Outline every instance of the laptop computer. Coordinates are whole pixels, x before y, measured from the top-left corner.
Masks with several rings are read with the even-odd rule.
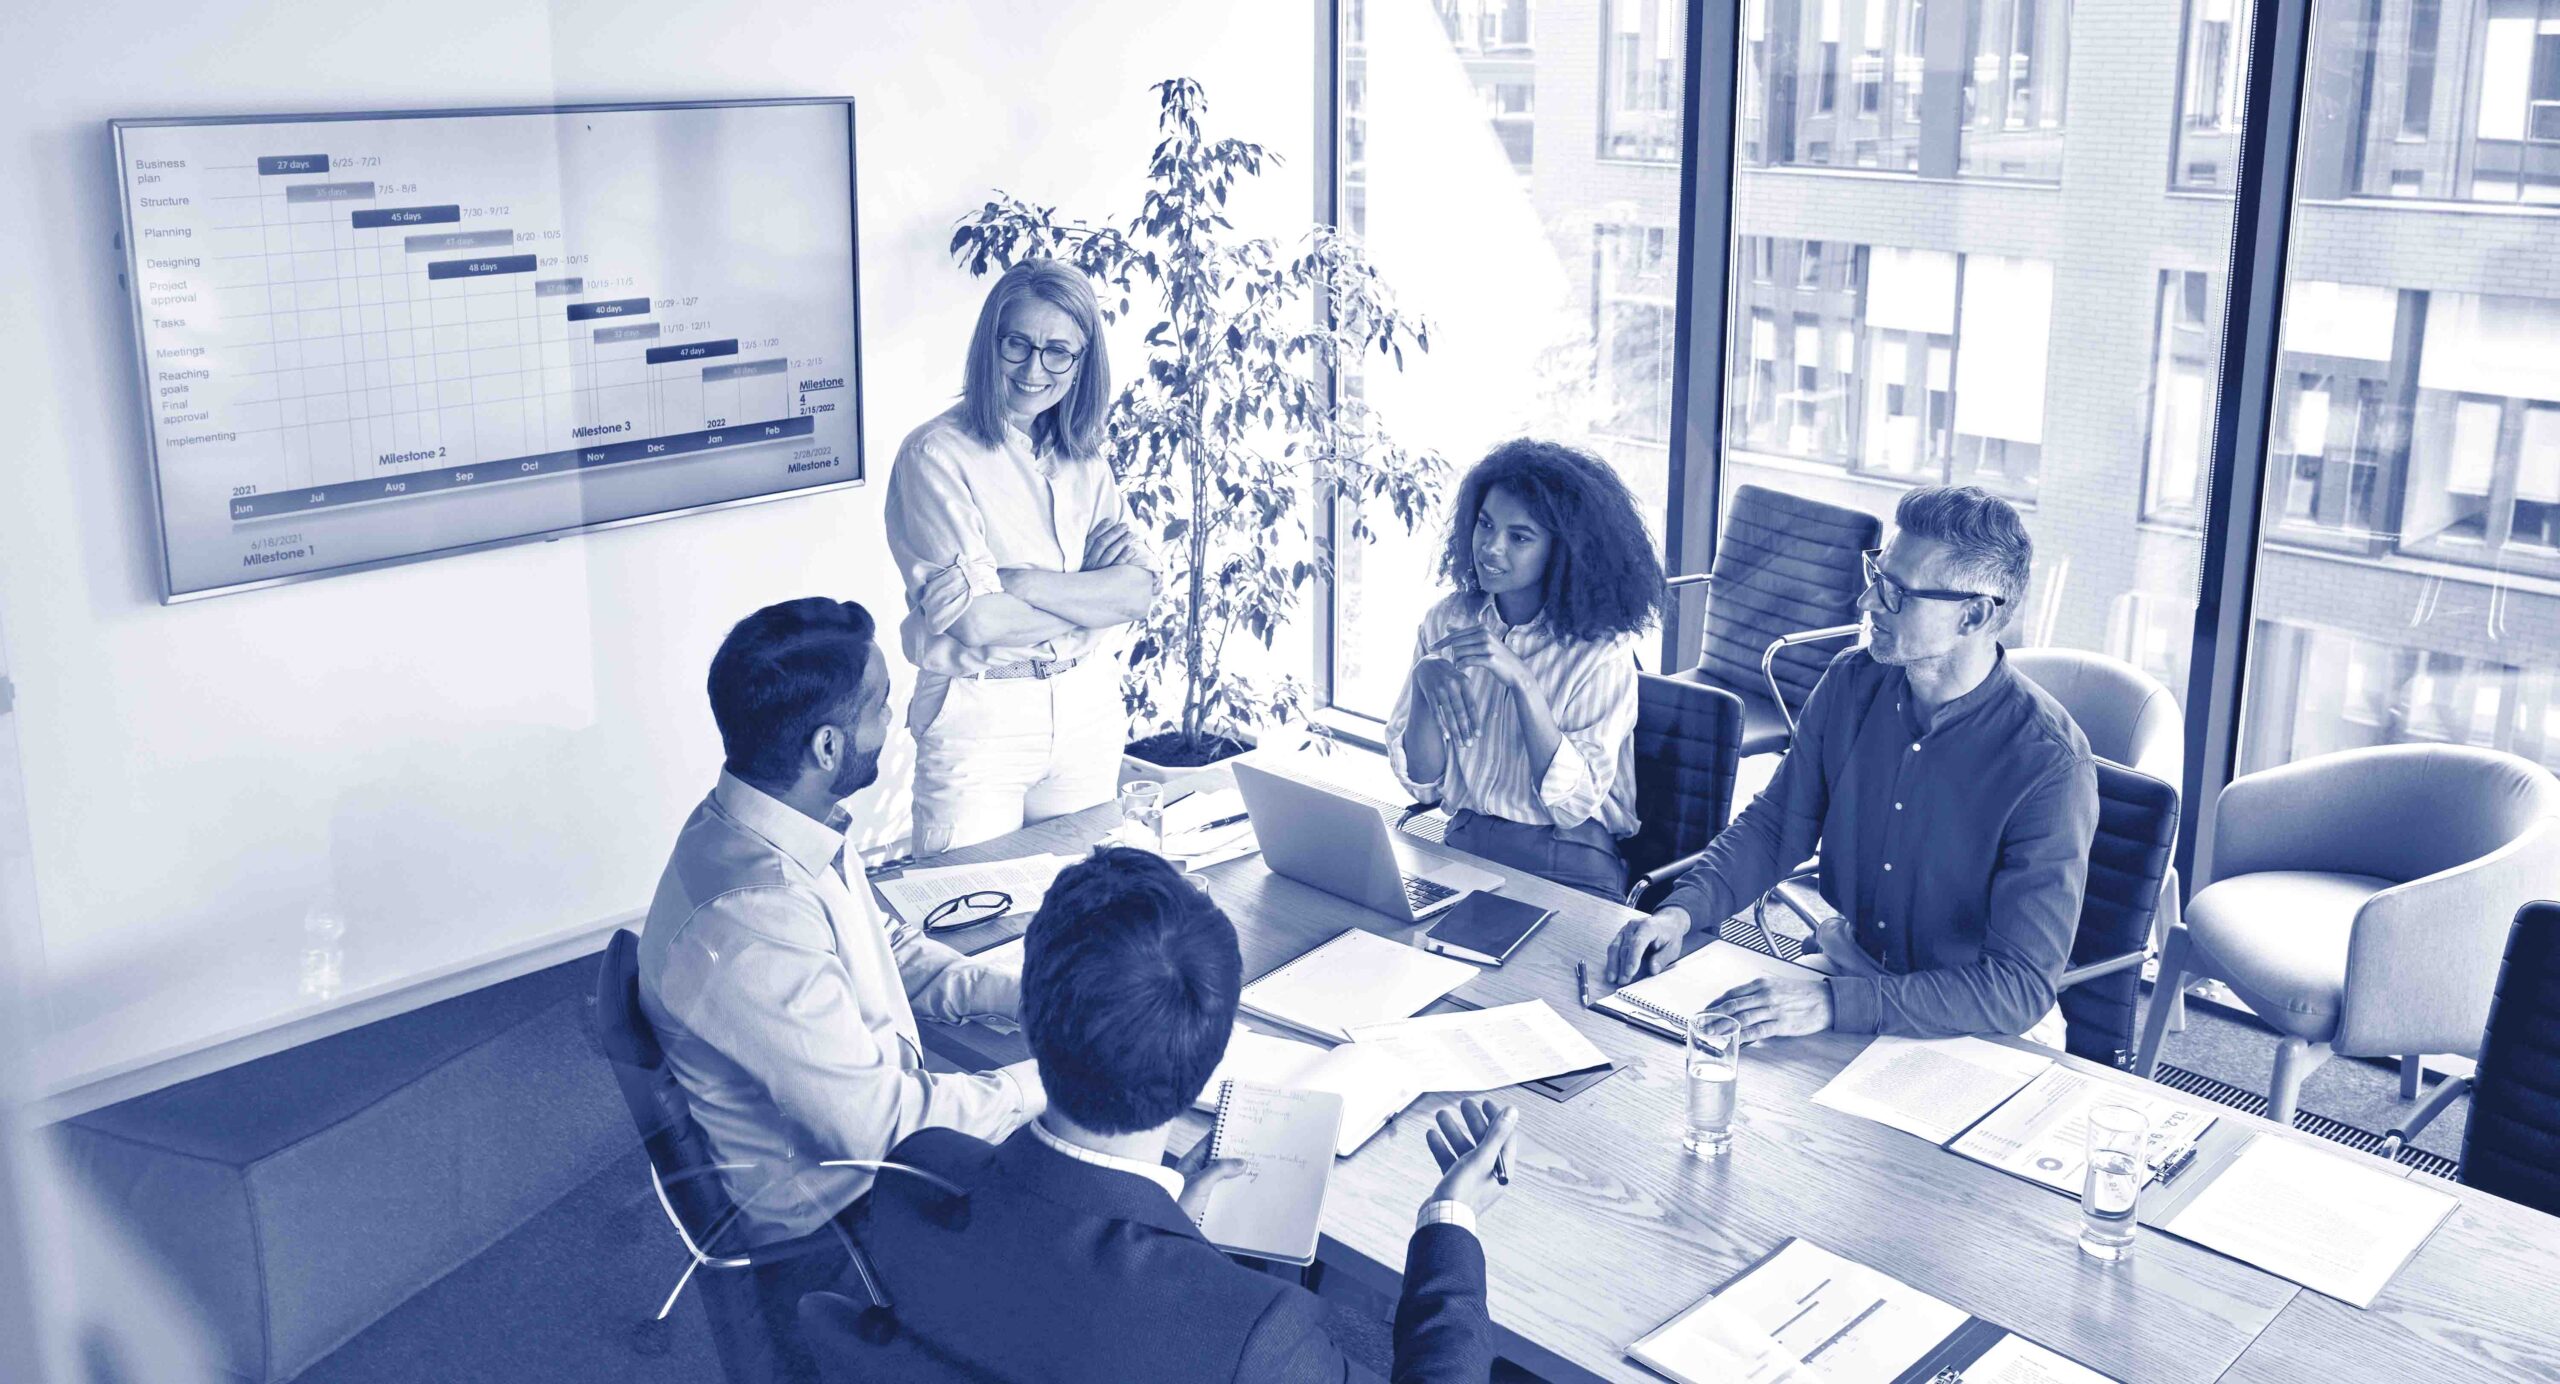
[[[1453,862],[1435,862],[1403,846],[1374,807],[1328,788],[1239,760],[1230,762],[1236,786],[1244,799],[1264,860],[1272,872],[1406,922],[1428,921],[1472,891],[1497,889],[1504,878],[1491,871]]]

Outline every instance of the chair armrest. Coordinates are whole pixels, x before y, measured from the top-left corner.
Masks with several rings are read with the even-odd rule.
[[[2346,983],[2333,1050],[2343,1055],[2371,1056],[2416,1053],[2478,1055],[2512,916],[2522,902],[2553,893],[2560,867],[2560,824],[2546,820],[2493,852],[2447,870],[2383,890],[2363,902],[2349,934]]]
[[[2420,1133],[2455,1100],[2470,1093],[2476,1084],[2474,1076],[2446,1078],[2417,1110],[2402,1124],[2391,1129],[2385,1136],[2379,1152],[2384,1158],[2395,1158],[2401,1148]]]
[[[1641,901],[1644,896],[1656,888],[1669,883],[1674,883],[1703,860],[1706,852],[1704,848],[1665,863],[1632,879],[1625,900],[1629,907],[1649,909]]]
[[[2067,967],[2056,983],[2057,992],[2089,981],[2137,967],[2149,958],[2148,949],[2129,952],[2080,966]]]
[[[1854,623],[1791,633],[1771,642],[1762,655],[1761,670],[1772,700],[1780,711],[1791,735],[1797,727],[1795,712],[1788,706],[1784,692],[1775,676],[1775,664],[1778,654],[1788,648],[1853,636],[1859,633],[1863,626]]]

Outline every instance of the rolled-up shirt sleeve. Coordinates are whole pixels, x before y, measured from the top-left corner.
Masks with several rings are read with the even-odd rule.
[[[1873,977],[1838,976],[1831,980],[1835,1031],[1919,1037],[2025,1033],[2054,1006],[2059,977],[2067,964],[2080,913],[2098,815],[2095,769],[2086,757],[2063,759],[2018,803],[2003,831],[1987,895],[1988,909],[1980,958],[1976,963]]]
[[[972,492],[961,460],[933,434],[913,437],[893,466],[884,504],[888,542],[905,584],[909,605],[923,620],[930,633],[944,635],[978,597],[1003,590],[998,565],[988,546],[985,519]]]
[[[1427,780],[1416,778],[1412,773],[1404,747],[1404,735],[1410,723],[1416,691],[1413,670],[1427,651],[1434,631],[1427,619],[1417,631],[1415,651],[1384,732],[1390,769],[1400,785],[1415,801],[1434,803],[1440,802],[1448,765],[1444,759],[1443,775]]]
[[[759,1080],[776,1106],[821,1158],[878,1158],[900,1139],[922,1127],[947,1127],[992,1140],[1011,1130],[1037,1098],[1015,1074],[935,1073],[904,1063],[899,1053],[885,1049],[863,1017],[823,907],[816,897],[789,886],[762,886],[723,893],[697,910],[674,945],[657,989],[661,1003],[688,1029]]]
[[[1590,659],[1563,701],[1551,709],[1562,737],[1537,788],[1558,827],[1574,827],[1594,816],[1615,786],[1619,747],[1632,737],[1638,709],[1636,670],[1631,652],[1612,643],[1609,653]]]

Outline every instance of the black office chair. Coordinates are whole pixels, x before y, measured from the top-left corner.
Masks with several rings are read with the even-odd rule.
[[[1639,707],[1634,739],[1638,831],[1620,844],[1630,873],[1629,906],[1651,908],[1647,897],[1664,893],[1693,864],[1730,819],[1744,734],[1745,710],[1742,700],[1728,689],[1682,678],[1639,673]]]
[[[1729,820],[1739,764],[1744,714],[1742,701],[1726,689],[1691,680],[1638,672],[1638,718],[1633,735],[1637,832],[1619,844],[1630,874],[1629,904],[1641,907],[1644,895],[1663,892],[1692,864]],[[1446,819],[1432,803],[1415,803],[1403,808],[1396,825],[1409,833],[1436,842],[1445,841]]]
[[[1708,582],[1708,603],[1700,664],[1682,676],[1732,691],[1745,706],[1741,753],[1747,756],[1784,750],[1793,735],[1789,706],[1801,707],[1837,649],[1831,645],[1855,631],[1857,602],[1865,586],[1861,553],[1880,544],[1882,524],[1874,515],[1753,485],[1741,485],[1734,491]]]
[[[2066,1049],[2074,1055],[2128,1070],[2134,1064],[2139,1011],[2140,967],[2147,958],[2165,881],[2172,866],[2180,815],[2178,787],[2103,759],[2096,761],[2100,811],[2070,963],[2057,985],[2066,1027]]]
[[[796,1239],[754,1246],[735,1244],[740,1212],[727,1193],[722,1173],[739,1169],[718,1164],[689,1110],[684,1091],[665,1066],[663,1051],[639,1003],[636,933],[616,931],[603,954],[592,1012],[596,1035],[612,1067],[650,1161],[653,1191],[689,1257],[684,1272],[655,1317],[663,1323],[684,1289],[697,1275],[718,1358],[728,1384],[768,1384],[815,1379],[814,1364],[799,1338],[795,1313],[800,1290],[832,1279],[849,1252],[835,1223]]]
[[[2489,1013],[2482,1049],[2472,1076],[2446,1079],[2405,1125],[2389,1132],[2383,1154],[2391,1157],[2456,1099],[2466,1094],[2473,1098],[2456,1177],[2466,1185],[2551,1214],[2560,1215],[2560,902],[2540,901],[2525,905],[2514,918]]]

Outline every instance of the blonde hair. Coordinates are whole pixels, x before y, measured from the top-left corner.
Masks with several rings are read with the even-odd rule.
[[[997,280],[985,300],[969,347],[962,390],[962,416],[966,430],[983,445],[1000,446],[1003,429],[1004,367],[997,348],[1005,312],[1017,302],[1033,298],[1059,308],[1075,322],[1085,339],[1073,382],[1056,404],[1034,419],[1029,430],[1036,448],[1057,451],[1076,459],[1088,459],[1099,453],[1111,400],[1108,364],[1097,299],[1083,274],[1056,259],[1035,259],[1016,264]]]

